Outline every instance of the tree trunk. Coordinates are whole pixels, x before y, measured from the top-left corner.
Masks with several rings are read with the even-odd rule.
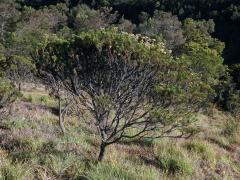
[[[59,125],[63,134],[65,134],[65,129],[63,120],[62,111],[61,97],[58,98],[59,104],[59,108],[58,106],[59,110]]]
[[[102,161],[105,153],[106,144],[103,142],[102,141],[100,148],[99,156],[98,157],[98,161]]]
[[[21,92],[21,82],[19,82],[18,85],[18,91]]]
[[[0,124],[0,129],[3,130],[12,130],[9,128],[5,125]]]

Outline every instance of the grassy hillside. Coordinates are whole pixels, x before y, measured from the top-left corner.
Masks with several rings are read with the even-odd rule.
[[[153,141],[147,140],[143,140],[131,143],[126,141],[119,144],[113,145],[107,149],[106,156],[102,162],[96,162],[100,140],[96,134],[91,117],[86,114],[82,117],[67,117],[65,125],[68,132],[64,136],[60,133],[56,108],[57,104],[56,100],[48,96],[47,92],[43,88],[27,89],[23,92],[23,96],[16,102],[12,108],[12,117],[6,122],[8,129],[0,129],[0,179],[7,180],[44,179],[89,179],[104,180],[121,179],[125,180],[130,179],[142,180],[173,179],[240,179],[240,127],[239,123],[235,122],[232,117],[221,112],[214,110],[207,116],[199,114],[199,118],[198,125],[201,130],[197,135],[188,139],[157,139]]]

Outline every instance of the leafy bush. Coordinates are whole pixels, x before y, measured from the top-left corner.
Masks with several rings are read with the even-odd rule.
[[[214,30],[214,23],[212,20],[206,21],[205,20],[199,21],[195,21],[192,19],[186,19],[183,26],[184,34],[185,38],[186,36],[186,41],[184,51],[185,51],[182,57],[181,57],[184,61],[190,65],[192,69],[200,75],[203,81],[211,85],[216,85],[218,82],[220,77],[225,74],[226,67],[223,63],[224,60],[222,56],[223,51],[225,47],[224,43],[212,37],[211,34]]]

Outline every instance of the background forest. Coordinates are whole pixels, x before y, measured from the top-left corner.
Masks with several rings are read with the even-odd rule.
[[[240,2],[236,0],[0,0],[0,179],[12,180],[19,179],[147,179],[240,179],[240,174],[240,50]]]

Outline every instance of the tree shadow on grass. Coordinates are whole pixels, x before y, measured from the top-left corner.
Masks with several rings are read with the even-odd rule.
[[[152,139],[142,138],[143,139],[129,140],[123,140],[119,142],[119,144],[128,145],[135,145],[143,147],[150,147],[152,146],[154,141]]]
[[[152,159],[144,156],[140,156],[140,159],[144,161],[143,162],[147,165],[153,166],[154,167],[158,169],[161,169],[161,167],[159,163],[158,163],[156,159]]]

